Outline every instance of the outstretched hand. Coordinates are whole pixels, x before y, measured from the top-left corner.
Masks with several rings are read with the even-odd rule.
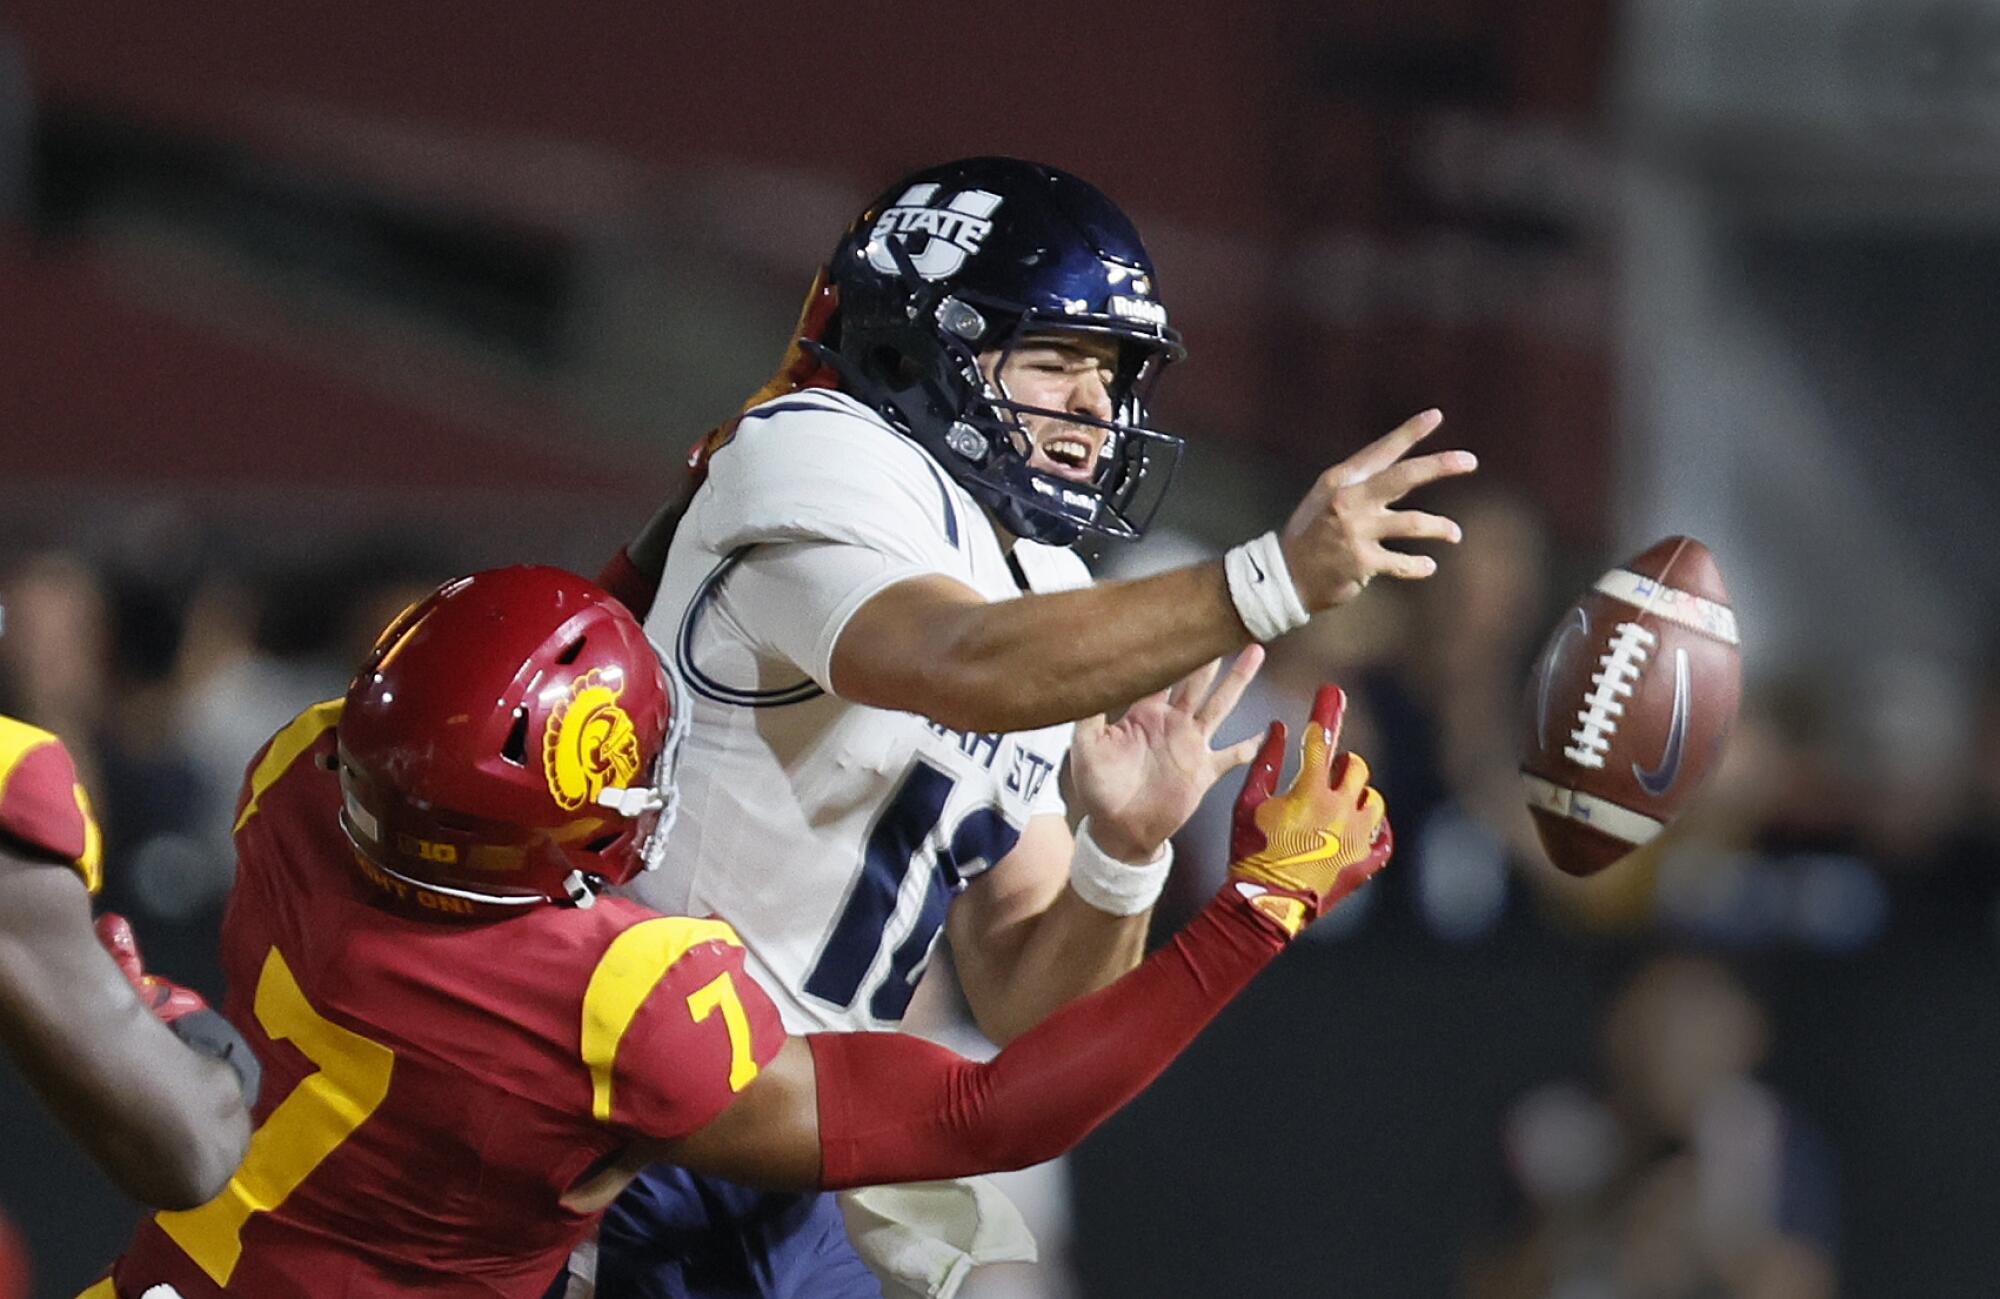
[[[1445,516],[1390,507],[1419,486],[1476,471],[1477,459],[1467,451],[1447,451],[1404,460],[1406,454],[1444,422],[1440,411],[1426,410],[1320,475],[1288,521],[1282,537],[1287,567],[1306,609],[1316,612],[1352,600],[1376,575],[1416,581],[1433,575],[1438,565],[1432,557],[1390,549],[1386,541],[1433,540],[1456,544],[1463,536],[1457,523]]]
[[[1113,724],[1100,715],[1078,722],[1071,748],[1072,775],[1082,810],[1091,820],[1091,837],[1112,857],[1136,863],[1152,859],[1162,844],[1191,817],[1210,787],[1223,775],[1251,760],[1260,742],[1254,738],[1219,750],[1211,747],[1214,736],[1264,662],[1263,647],[1254,644],[1239,654],[1218,684],[1219,660],[1210,662],[1169,689],[1138,700]]]
[[[1346,695],[1335,686],[1322,686],[1316,697],[1312,717],[1303,734],[1301,770],[1284,794],[1274,795],[1283,760],[1286,730],[1282,722],[1273,722],[1256,756],[1235,807],[1231,844],[1230,879],[1279,895],[1259,908],[1293,933],[1326,912],[1383,868],[1394,848],[1382,794],[1368,785],[1369,768],[1357,754],[1337,751]]]

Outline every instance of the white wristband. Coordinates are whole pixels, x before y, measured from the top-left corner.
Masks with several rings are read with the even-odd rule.
[[[1298,595],[1276,533],[1270,531],[1227,552],[1224,559],[1228,589],[1235,608],[1254,641],[1268,642],[1306,624],[1312,616]]]
[[[1153,907],[1164,887],[1173,859],[1172,841],[1165,842],[1151,862],[1134,865],[1109,856],[1092,838],[1088,816],[1078,825],[1071,865],[1071,886],[1090,906],[1118,917],[1139,915]]]

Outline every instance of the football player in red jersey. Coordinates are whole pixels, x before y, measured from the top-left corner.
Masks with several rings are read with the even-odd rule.
[[[171,1208],[200,1204],[220,1190],[246,1150],[250,1128],[244,1096],[255,1064],[238,1036],[194,994],[142,973],[122,919],[114,932],[126,943],[125,972],[108,956],[92,926],[89,898],[100,882],[100,837],[69,754],[56,735],[0,715],[0,1042],[60,1122],[120,1188],[142,1202]]]
[[[1304,772],[1289,792],[1274,798],[1284,728],[1272,727],[1239,802],[1232,882],[1176,939],[1118,982],[1058,1012],[985,1065],[893,1032],[786,1036],[771,1001],[744,972],[742,944],[724,920],[666,916],[600,890],[644,869],[672,820],[671,770],[679,740],[664,671],[636,621],[599,587],[557,570],[514,567],[450,582],[392,623],[344,699],[315,706],[278,733],[253,760],[238,808],[239,874],[222,933],[230,1016],[252,1040],[268,1074],[249,1156],[223,1193],[195,1211],[157,1214],[88,1299],[280,1295],[541,1296],[574,1243],[641,1165],[658,1158],[758,1187],[794,1189],[942,1178],[1027,1165],[1065,1150],[1143,1087],[1306,924],[1378,870],[1390,851],[1382,805],[1360,760],[1334,754],[1340,694],[1324,691],[1306,735]]]

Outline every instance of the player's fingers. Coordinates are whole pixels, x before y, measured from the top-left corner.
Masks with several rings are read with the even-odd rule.
[[[1409,554],[1374,545],[1366,556],[1371,565],[1371,576],[1387,576],[1405,580],[1421,580],[1434,575],[1437,570],[1437,561],[1431,556]]]
[[[94,922],[94,929],[101,944],[127,979],[137,986],[144,977],[143,962],[132,927],[122,915],[114,912],[105,912]]]
[[[1260,644],[1252,644],[1237,655],[1228,672],[1194,714],[1194,720],[1201,728],[1204,736],[1212,736],[1234,709],[1265,661],[1265,648]]]
[[[1375,477],[1393,465],[1417,443],[1443,423],[1442,412],[1430,408],[1410,418],[1389,433],[1369,444],[1335,467],[1335,475],[1342,485],[1349,485]]]
[[[1263,737],[1254,737],[1213,752],[1214,768],[1217,778],[1257,757],[1264,744]]]
[[[158,1012],[172,1000],[175,988],[170,982],[151,975],[142,975],[133,981],[133,985],[142,1003],[149,1010]]]
[[[1345,706],[1345,694],[1337,686],[1323,685],[1316,694],[1310,723],[1305,730],[1300,780],[1326,781],[1332,755],[1337,745]]]
[[[1237,811],[1242,813],[1254,808],[1265,801],[1275,792],[1277,780],[1282,767],[1287,732],[1283,721],[1273,721],[1256,750],[1254,758],[1237,801]]]
[[[101,945],[115,955],[137,955],[136,938],[128,921],[120,914],[108,911],[98,916],[94,922],[93,927]]]
[[[1321,728],[1330,748],[1336,746],[1342,729],[1347,698],[1342,688],[1332,684],[1322,684],[1315,696],[1311,720]]]
[[[1395,464],[1366,479],[1366,491],[1369,498],[1380,504],[1390,504],[1418,488],[1441,479],[1469,474],[1478,468],[1477,458],[1470,452],[1460,450],[1431,454]]]
[[[1102,736],[1107,727],[1107,722],[1104,714],[1100,713],[1081,719],[1076,723],[1072,744],[1090,744]]]
[[[1370,770],[1366,761],[1357,754],[1343,751],[1332,775],[1331,784],[1336,791],[1346,795],[1351,805],[1359,809],[1370,791],[1368,785]]]
[[[1415,510],[1388,510],[1380,515],[1376,530],[1377,539],[1418,540],[1432,540],[1455,544],[1462,540],[1462,530],[1458,524],[1448,517]]]
[[[1219,657],[1194,670],[1171,688],[1167,700],[1169,707],[1192,713],[1205,697],[1220,667]]]
[[[1369,853],[1364,862],[1370,876],[1393,857],[1394,845],[1393,828],[1384,810],[1376,826]]]
[[[1114,727],[1127,726],[1134,715],[1168,705],[1171,689],[1167,687],[1133,701],[1121,710],[1116,722],[1107,722],[1107,731]]]

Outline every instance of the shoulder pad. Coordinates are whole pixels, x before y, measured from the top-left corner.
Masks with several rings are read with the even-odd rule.
[[[769,401],[745,413],[734,437],[710,462],[707,490],[714,494],[700,513],[701,542],[719,554],[764,542],[825,541],[878,546],[886,529],[918,529],[938,533],[956,549],[968,501],[930,456],[864,405],[843,393],[812,389]]]
[[[39,854],[74,863],[93,892],[99,885],[101,840],[71,758],[61,741],[51,733],[0,715],[0,831]]]

